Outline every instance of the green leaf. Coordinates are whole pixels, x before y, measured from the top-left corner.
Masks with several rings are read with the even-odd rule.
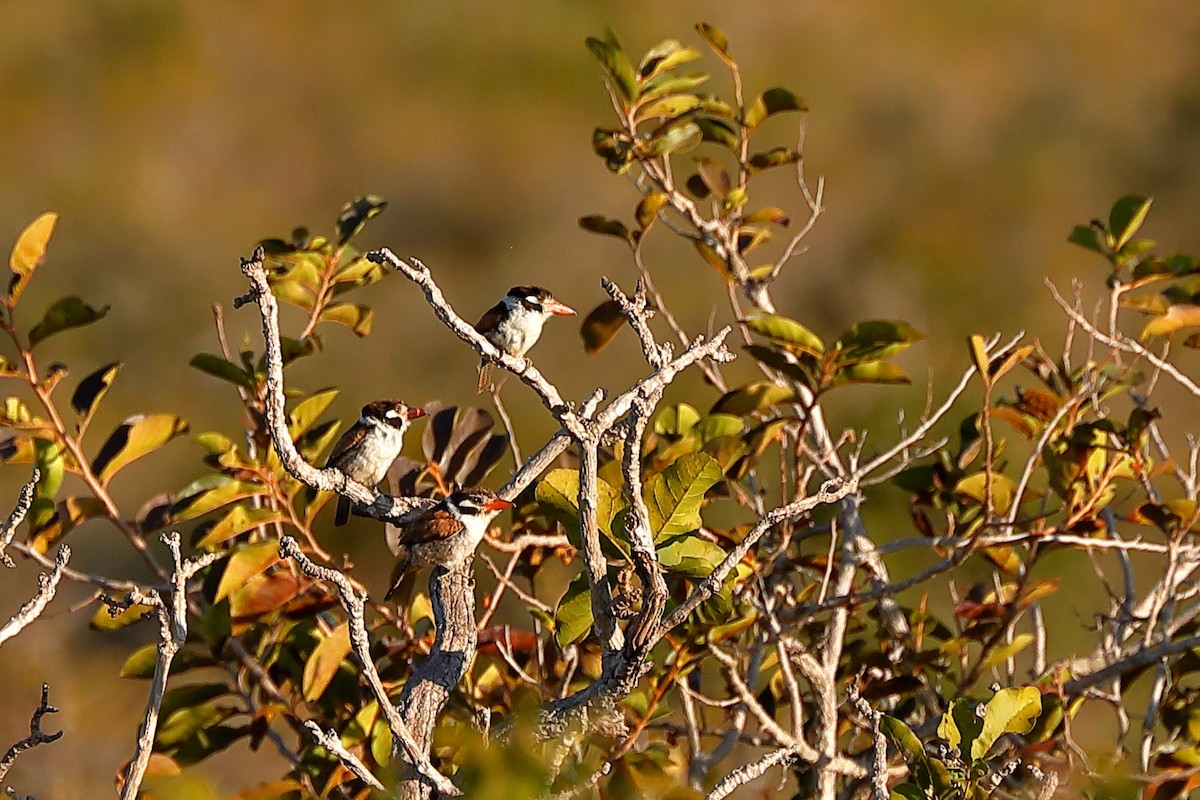
[[[30,332],[29,338],[31,348],[49,337],[60,332],[87,325],[102,319],[109,311],[109,306],[96,309],[85,303],[77,296],[68,296],[57,301],[44,312],[42,319]]]
[[[152,643],[142,646],[128,657],[119,671],[119,677],[126,678],[148,678],[152,676],[157,657],[157,645]]]
[[[589,588],[585,574],[580,573],[570,584],[558,604],[555,614],[555,639],[560,647],[582,640],[591,629],[593,621]]]
[[[208,353],[200,353],[193,357],[189,363],[190,366],[210,375],[250,390],[254,390],[254,379],[245,369],[217,355]]]
[[[338,395],[339,389],[331,388],[318,391],[295,406],[288,415],[288,429],[291,436],[296,439],[311,428],[316,421]]]
[[[580,519],[578,503],[579,491],[579,472],[571,469],[558,469],[548,472],[538,484],[535,490],[535,496],[539,504],[548,515],[564,524],[577,535],[580,529]],[[613,539],[612,521],[618,511],[626,505],[620,490],[598,477],[597,520],[599,529],[607,536]]]
[[[1200,325],[1200,305],[1188,303],[1171,305],[1165,313],[1150,320],[1144,327],[1140,335],[1141,340],[1145,340],[1153,336],[1161,336],[1170,334],[1182,329]]]
[[[969,700],[961,698],[952,701],[949,708],[943,715],[937,731],[939,737],[964,754],[969,754],[972,744],[982,729],[983,720],[975,713],[975,704]]]
[[[780,87],[774,87],[767,90],[757,98],[746,111],[744,121],[747,128],[753,129],[770,116],[783,112],[794,111],[807,111],[807,107],[801,99],[790,91]]]
[[[1075,226],[1068,237],[1068,241],[1098,253],[1107,255],[1107,251],[1101,237],[1101,233],[1094,226]]]
[[[840,351],[841,360],[845,362],[870,361],[885,359],[904,351],[914,343],[925,339],[924,335],[906,322],[893,320],[871,320],[856,324],[840,336],[834,346]]]
[[[749,318],[744,321],[747,328],[756,333],[791,349],[819,356],[823,355],[825,351],[824,343],[816,334],[798,322],[787,317],[768,313]]]
[[[365,305],[346,303],[334,303],[327,306],[318,316],[318,322],[333,322],[343,325],[348,328],[357,336],[361,338],[368,336],[371,331],[373,323],[373,310]]]
[[[696,147],[704,139],[704,134],[700,126],[696,121],[689,119],[667,123],[651,134],[651,141],[648,149],[650,154],[654,156],[661,156],[686,152]]]
[[[381,198],[373,195],[364,195],[356,198],[345,205],[342,209],[336,221],[336,227],[339,245],[343,245],[359,232],[367,221],[381,213],[389,204]]]
[[[65,469],[64,448],[58,443],[38,438],[34,440],[35,452],[35,464],[40,471],[40,477],[35,487],[33,500],[28,513],[28,519],[31,530],[37,531],[47,525],[54,515],[54,499],[62,487]]]
[[[107,509],[101,501],[93,497],[77,497],[69,496],[50,506],[51,513],[44,523],[35,526],[31,525],[31,532],[28,542],[33,549],[43,554],[47,552],[51,546],[77,527],[91,519],[107,517]]]
[[[219,602],[247,584],[251,578],[262,573],[279,561],[279,541],[270,540],[264,542],[238,545],[230,556],[218,586],[214,602]]]
[[[388,273],[388,269],[383,264],[371,261],[364,257],[359,257],[337,270],[332,280],[336,286],[334,293],[338,294],[353,288],[372,284],[384,278]]]
[[[718,545],[694,534],[683,534],[662,539],[656,547],[658,559],[662,567],[668,571],[683,574],[693,578],[703,579],[710,575],[726,556],[725,551]]]
[[[697,108],[701,105],[701,100],[696,95],[682,93],[680,94],[664,95],[640,108],[637,115],[638,122],[656,118],[664,118],[673,119]]]
[[[577,222],[584,230],[603,235],[607,235],[623,239],[627,242],[633,240],[629,230],[621,221],[598,215],[582,216]]]
[[[15,305],[23,293],[33,272],[44,263],[46,249],[55,227],[58,217],[54,212],[46,212],[29,224],[18,237],[10,256],[10,268],[13,273],[8,290],[8,305]]]
[[[700,511],[705,493],[723,477],[720,465],[712,457],[702,453],[690,453],[682,456],[662,471],[644,482],[643,495],[647,508],[651,531],[657,541],[674,534],[687,533],[698,529],[702,523]]]
[[[898,366],[882,361],[863,361],[839,369],[835,375],[833,383],[839,385],[850,383],[907,384],[912,383],[906,372]]]
[[[351,646],[348,623],[343,622],[326,637],[322,638],[305,663],[302,679],[303,696],[306,702],[313,703],[322,696],[342,663],[350,652]]]
[[[107,484],[116,473],[131,463],[153,452],[188,430],[188,424],[183,419],[168,413],[136,414],[125,419],[113,432],[104,443],[92,464],[92,469],[98,476],[102,484]]]
[[[281,511],[268,508],[252,508],[240,504],[235,506],[204,535],[196,544],[197,549],[212,549],[249,530],[283,520],[284,516]]]
[[[890,791],[890,800],[928,800],[928,796],[922,788],[912,783],[905,783],[894,787]]]
[[[638,96],[637,78],[632,64],[618,42],[614,33],[610,29],[604,40],[589,36],[585,41],[587,47],[601,63],[613,81],[614,86],[627,102],[636,100]]]
[[[721,437],[732,436],[739,436],[744,432],[745,424],[739,416],[720,413],[712,413],[705,416],[697,423],[692,432],[699,437],[702,443],[706,444]]]
[[[701,57],[700,53],[692,48],[685,47],[676,39],[667,39],[648,50],[638,66],[638,75],[642,80],[646,80],[686,63],[693,61]]]
[[[1136,195],[1127,195],[1118,200],[1111,209],[1109,217],[1109,232],[1113,242],[1113,249],[1119,251],[1129,242],[1138,231],[1144,222],[1152,204],[1152,198]]]
[[[988,669],[999,664],[1016,655],[1028,647],[1035,640],[1032,633],[1021,633],[1014,636],[1012,642],[1007,642],[991,649],[981,663],[981,669]],[[1040,705],[1038,712],[1040,714]]]
[[[686,436],[699,421],[701,416],[695,408],[685,403],[679,403],[664,408],[656,415],[652,423],[652,431],[661,436]]]
[[[1006,733],[1025,734],[1031,730],[1042,709],[1041,692],[1035,687],[1014,688],[1003,689],[996,693],[987,704],[980,734],[971,745],[971,759],[976,760],[983,759],[1000,736]]]
[[[927,792],[929,797],[939,797],[950,789],[951,783],[949,773],[944,763],[939,760],[928,757],[925,753],[921,742],[906,724],[895,718],[885,714],[880,721],[881,730],[891,739],[909,767],[911,775],[915,783]]]
[[[238,500],[267,493],[266,487],[256,482],[231,480],[219,475],[213,477],[221,481],[216,487],[186,493],[182,491],[176,502],[173,522],[181,522],[196,518]]]
[[[580,333],[586,353],[593,356],[602,351],[615,336],[627,320],[619,304],[612,300],[603,302],[591,311],[584,319],[581,324]]]
[[[731,390],[721,397],[712,408],[712,412],[743,416],[764,410],[778,404],[791,402],[796,399],[792,390],[768,380],[759,380]]]
[[[694,73],[686,75],[677,75],[664,72],[647,81],[642,88],[641,97],[643,101],[666,95],[691,92],[709,80],[709,76],[702,73]]]
[[[991,476],[990,494],[992,507],[996,513],[1004,514],[1008,511],[1015,497],[1016,489],[1016,483],[1003,474],[994,471]],[[954,486],[954,493],[966,496],[982,505],[984,501],[987,476],[983,471],[974,473],[963,478]]]
[[[83,379],[79,384],[70,401],[72,406],[76,413],[82,416],[88,416],[105,395],[122,367],[122,362],[112,362],[100,368]]]
[[[105,632],[110,632],[122,629],[136,623],[149,616],[154,617],[154,609],[150,606],[133,603],[127,608],[121,611],[114,616],[106,605],[100,604],[89,622],[89,627],[94,630]]]
[[[182,708],[168,715],[164,714],[155,738],[155,749],[165,750],[180,745],[201,731],[216,725],[233,713],[231,708],[224,708],[214,703],[205,703],[200,705]]]
[[[728,54],[728,39],[725,33],[717,27],[705,22],[701,22],[696,24],[696,29],[705,40],[718,54],[723,56]]]

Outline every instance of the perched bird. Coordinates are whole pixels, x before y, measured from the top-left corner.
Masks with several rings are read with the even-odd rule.
[[[472,556],[494,517],[513,504],[485,488],[456,490],[412,521],[402,526],[389,526],[387,532],[387,545],[397,557],[397,563],[392,573],[386,598],[391,598],[409,568],[461,563]]]
[[[551,315],[572,315],[576,313],[572,308],[555,299],[548,290],[535,286],[517,286],[510,289],[501,301],[486,312],[476,324],[474,328],[499,350],[508,355],[516,357],[523,357],[540,337],[544,323]],[[491,386],[490,375],[491,364],[485,358],[480,365],[478,390],[482,392]]]
[[[400,400],[376,400],[362,407],[360,417],[337,441],[326,462],[326,467],[335,467],[358,482],[373,487],[383,479],[388,469],[399,455],[402,448],[404,434],[412,420],[426,415],[422,409],[408,406]],[[351,503],[346,497],[339,497],[334,524],[340,526],[348,521]]]

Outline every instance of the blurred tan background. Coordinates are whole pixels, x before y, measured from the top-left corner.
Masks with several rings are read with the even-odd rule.
[[[905,317],[930,337],[907,361],[917,386],[863,391],[851,412],[835,412],[835,425],[894,420],[894,406],[921,407],[925,372],[964,365],[962,341],[970,331],[1025,330],[1058,340],[1063,326],[1040,280],[1101,279],[1102,265],[1065,241],[1071,225],[1104,213],[1119,195],[1133,191],[1157,198],[1147,232],[1168,250],[1200,250],[1200,4],[1187,0],[1144,2],[873,3],[766,2],[292,3],[11,0],[0,5],[0,251],[43,210],[62,215],[44,267],[22,303],[27,316],[67,292],[114,309],[101,323],[43,344],[42,363],[61,358],[73,368],[67,386],[109,360],[126,364],[94,427],[97,437],[133,411],[180,411],[197,431],[238,425],[232,389],[186,367],[194,352],[216,350],[210,306],[222,302],[235,346],[245,331],[260,350],[254,310],[232,311],[229,300],[245,288],[236,264],[262,237],[285,236],[297,224],[328,233],[343,202],[369,191],[392,202],[360,240],[422,257],[464,316],[473,319],[514,283],[542,283],[582,311],[601,301],[600,273],[631,284],[633,267],[620,244],[581,232],[575,219],[588,213],[629,216],[637,197],[590,153],[590,133],[612,113],[584,39],[611,25],[636,54],[670,36],[701,46],[691,27],[702,18],[726,30],[751,92],[784,84],[809,102],[808,172],[827,178],[826,213],[775,292],[781,310],[831,338],[858,318]],[[46,722],[68,731],[61,743],[21,757],[9,780],[23,792],[61,799],[107,795],[115,769],[131,752],[147,685],[116,678],[121,659],[153,630],[106,637],[86,630],[86,614],[68,613],[87,589],[66,584],[42,620],[6,646],[0,659],[0,748],[23,736],[42,679],[63,711]],[[345,389],[334,410],[345,418],[376,396],[475,403],[474,358],[436,325],[413,287],[394,277],[353,297],[376,308],[375,334],[361,342],[343,329],[326,329],[326,353],[294,369],[292,380],[310,389],[336,382]],[[626,334],[594,362],[584,360],[574,326],[555,324],[534,355],[567,396],[579,397],[597,383],[618,388],[643,371]],[[718,277],[687,249],[655,243],[649,265],[684,323],[699,333],[715,307],[725,322]],[[149,494],[172,490],[200,474],[199,449],[182,439],[121,475],[114,492],[130,513]],[[114,531],[95,523],[71,534],[78,566],[119,574],[139,574]],[[282,771],[278,757],[265,750],[255,758],[235,751],[205,768],[226,793]],[[515,385],[505,388],[527,451],[550,429],[534,402]],[[36,571],[25,563],[0,574],[0,619],[33,591]],[[779,181],[770,200],[801,214],[800,199]],[[28,473],[11,466],[0,477],[6,499]],[[335,545],[364,555],[375,551],[343,537]],[[782,140],[792,135],[791,121],[771,121]]]

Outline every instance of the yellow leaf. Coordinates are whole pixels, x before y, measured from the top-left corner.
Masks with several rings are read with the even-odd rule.
[[[351,647],[348,624],[344,622],[332,631],[330,635],[322,640],[313,651],[306,662],[302,679],[303,695],[306,702],[312,702],[320,698],[332,680],[342,662],[349,653]]]
[[[54,230],[58,217],[51,211],[43,214],[26,227],[18,238],[10,257],[10,267],[14,275],[10,283],[8,294],[10,307],[18,301],[34,271],[43,263],[48,242]]]

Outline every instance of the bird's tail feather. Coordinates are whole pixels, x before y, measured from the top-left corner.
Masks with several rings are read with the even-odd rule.
[[[491,379],[492,366],[490,362],[485,361],[481,361],[478,372],[478,379],[477,392],[482,393],[489,390],[492,384]]]
[[[350,513],[350,501],[344,497],[339,497],[335,514],[334,526],[344,526],[348,521]]]

